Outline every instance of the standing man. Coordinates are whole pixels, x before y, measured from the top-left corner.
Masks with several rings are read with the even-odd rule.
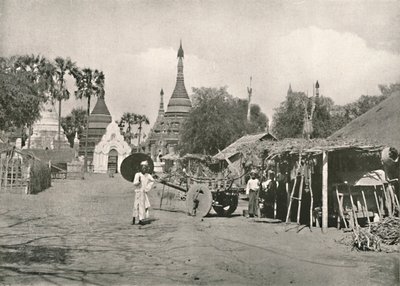
[[[136,173],[134,179],[133,184],[135,187],[135,199],[133,213],[133,217],[132,224],[135,225],[135,218],[138,217],[140,225],[144,225],[143,219],[150,217],[149,216],[148,208],[150,207],[150,203],[147,194],[148,191],[150,191],[153,185],[154,181],[153,177],[148,172],[149,169],[147,161],[143,161],[140,165],[141,172]]]
[[[246,194],[248,194],[249,198],[249,202],[248,209],[249,217],[254,217],[255,214],[257,214],[258,200],[258,193],[260,185],[259,181],[256,177],[256,172],[257,171],[253,170],[250,173],[250,178],[247,183],[246,188]]]

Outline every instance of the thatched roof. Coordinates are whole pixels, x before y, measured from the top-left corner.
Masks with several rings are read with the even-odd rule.
[[[266,141],[245,145],[239,150],[245,155],[253,155],[257,154],[259,156],[265,152],[270,156],[276,154],[309,154],[313,155],[320,154],[325,151],[328,152],[343,150],[350,150],[370,152],[377,152],[382,150],[383,146],[371,141],[363,140],[338,140],[316,139],[308,140],[299,138],[284,139],[279,141]]]
[[[335,139],[369,139],[376,140],[379,144],[391,146],[400,150],[400,128],[399,130],[400,122],[400,92],[396,92],[376,106],[351,122],[347,125],[333,134],[328,138]]]
[[[220,160],[224,160],[229,158],[235,155],[240,152],[240,149],[244,146],[258,142],[265,141],[275,141],[277,140],[273,135],[268,132],[264,132],[262,133],[250,135],[246,135],[240,138],[224,149],[213,157],[213,159]]]

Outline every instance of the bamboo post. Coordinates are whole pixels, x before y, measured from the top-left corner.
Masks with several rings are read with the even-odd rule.
[[[12,190],[13,186],[14,170],[14,166],[15,160],[13,159],[11,159],[11,170],[10,183],[10,187]]]
[[[161,210],[164,195],[165,185],[164,183],[163,185],[160,201],[160,207],[159,207]]]
[[[324,151],[322,155],[322,165],[323,163],[322,170],[322,231],[325,233],[328,227],[328,152]]]
[[[366,200],[364,191],[363,190],[361,191],[362,195],[364,204],[366,215],[368,226],[370,223],[369,214],[367,205],[367,201]]]
[[[348,187],[348,191],[352,207],[352,213],[354,221],[354,227],[358,227],[358,219],[357,214],[355,210],[355,206],[353,198],[351,191],[350,186],[346,186]]]
[[[285,186],[286,188],[286,195],[287,199],[286,203],[286,207],[288,207],[290,199],[290,195],[289,184],[289,180],[288,175],[287,173]]]
[[[383,218],[382,215],[378,199],[376,192],[376,186],[374,186],[374,194],[375,202],[376,204],[379,217],[381,219]]]
[[[297,218],[296,221],[299,226],[300,224],[300,214],[301,210],[302,194],[304,182],[304,175],[301,176],[301,177],[299,189],[298,204],[297,214]]]
[[[290,195],[289,205],[287,210],[286,223],[288,223],[290,218],[291,207],[293,199],[294,192],[296,187],[297,181],[297,175],[296,178],[295,178],[291,194]]]
[[[25,193],[28,194],[30,193],[30,175],[31,167],[31,163],[30,161],[26,171],[26,182]]]
[[[3,182],[3,158],[0,158],[0,193],[2,188]]]
[[[8,156],[6,156],[6,160],[5,173],[5,188],[7,188],[8,182],[8,168],[9,160]]]
[[[313,225],[313,198],[312,181],[312,173],[310,167],[309,169],[309,181],[310,199],[310,206],[309,215],[310,229],[312,229]]]
[[[338,189],[338,186],[336,186],[336,194],[339,208],[339,212],[340,216],[342,219],[344,223],[345,228],[347,228],[347,223],[344,216],[343,203],[343,194],[342,197],[340,197]],[[340,218],[338,221],[339,226],[337,227],[340,227]]]

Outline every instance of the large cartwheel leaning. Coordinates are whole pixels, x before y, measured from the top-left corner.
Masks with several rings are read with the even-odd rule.
[[[210,212],[212,205],[213,200],[211,192],[206,185],[202,184],[193,184],[189,189],[186,196],[186,205],[188,214],[194,216],[200,217],[204,217]]]

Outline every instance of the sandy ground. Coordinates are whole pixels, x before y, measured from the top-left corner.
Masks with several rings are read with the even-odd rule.
[[[151,201],[153,206],[151,223],[144,226],[131,225],[133,198],[132,185],[118,176],[111,178],[105,175],[90,175],[84,180],[55,180],[51,188],[37,195],[0,194],[0,285],[291,285],[400,285],[400,259],[398,253],[371,253],[352,251],[348,246],[335,242],[345,235],[335,229],[329,229],[328,234],[322,234],[319,229],[304,229],[297,233],[293,225],[262,223],[257,223],[240,215],[247,202],[242,201],[234,216],[227,218],[220,218],[213,215],[202,219],[190,217],[183,212],[183,202],[179,201],[175,191],[166,189],[162,209],[158,209],[162,185],[157,185],[152,192]]]

